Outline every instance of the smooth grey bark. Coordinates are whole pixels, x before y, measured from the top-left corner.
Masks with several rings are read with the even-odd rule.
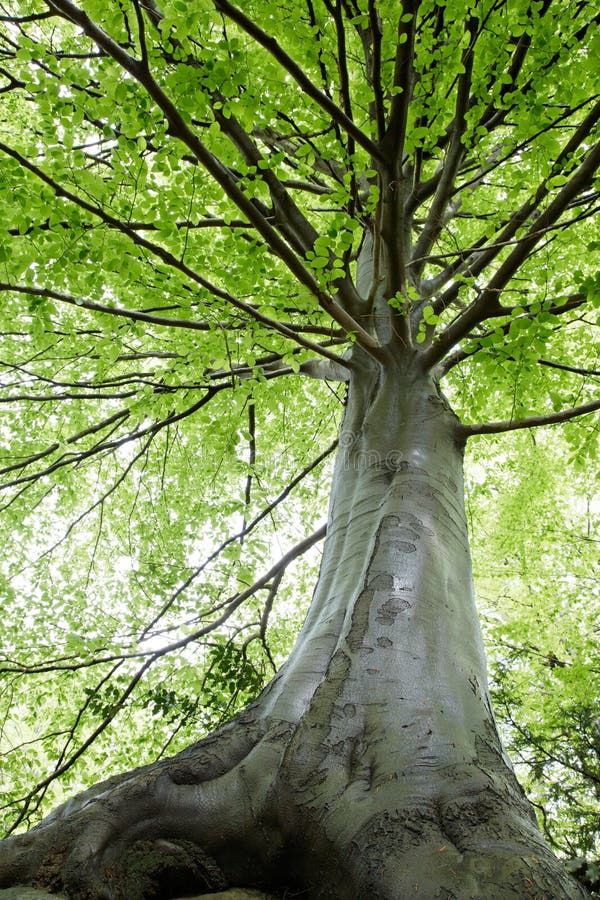
[[[60,891],[73,898],[140,900],[169,896],[177,877],[177,892],[225,889],[228,885],[245,885],[322,900],[399,900],[410,897],[488,900],[585,898],[587,892],[566,874],[545,844],[499,740],[488,695],[485,658],[474,601],[462,481],[461,427],[429,373],[421,372],[415,358],[377,363],[358,350],[355,354],[332,491],[328,530],[319,579],[308,616],[290,659],[257,700],[231,723],[176,757],[108,781],[71,800],[25,836],[14,837],[0,845],[0,885],[21,882]]]

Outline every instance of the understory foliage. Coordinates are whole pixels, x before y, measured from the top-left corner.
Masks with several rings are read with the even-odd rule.
[[[498,721],[507,746],[552,847],[562,855],[595,857],[600,851],[600,658],[598,648],[598,438],[599,320],[600,11],[596,2],[549,0],[289,0],[233,4],[219,0],[83,0],[5,0],[0,6],[0,527],[2,535],[0,645],[0,764],[3,826],[7,832],[33,824],[56,803],[104,776],[173,753],[215,728],[256,696],[284,661],[306,613],[324,536],[331,468],[345,398],[344,355],[352,345],[376,354],[386,339],[378,330],[379,307],[358,304],[357,261],[372,232],[383,236],[381,297],[405,341],[435,373],[469,433],[467,499],[479,599]]]
[[[522,782],[536,810],[543,831],[555,850],[567,857],[597,857],[600,745],[597,696],[599,692],[598,605],[599,580],[597,575],[598,541],[597,482],[590,478],[589,463],[582,465],[570,457],[569,445],[555,431],[502,438],[502,448],[495,437],[482,460],[479,446],[471,459],[468,497],[476,589],[489,658],[492,695],[502,736]]]

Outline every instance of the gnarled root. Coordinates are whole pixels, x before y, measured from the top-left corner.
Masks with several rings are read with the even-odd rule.
[[[0,844],[0,885],[27,884],[83,900],[151,900],[183,894],[222,891],[232,884],[261,884],[265,879],[266,865],[278,848],[277,840],[262,821],[266,782],[253,773],[278,770],[279,760],[275,745],[260,740],[264,730],[251,721],[237,719],[237,729],[231,724],[175,757],[103,782],[62,805],[29,833],[8,838]]]
[[[60,893],[74,900],[158,900],[192,894],[214,894],[234,885],[246,885],[292,897],[298,890],[306,900],[400,900],[405,897],[450,898],[457,900],[584,900],[587,892],[565,873],[544,844],[514,783],[502,774],[485,774],[478,764],[426,768],[419,762],[398,773],[389,771],[390,752],[397,755],[397,738],[359,745],[349,740],[332,742],[304,716],[303,727],[243,717],[178,756],[101,784],[59,808],[28,834],[15,836],[0,844],[0,886],[23,883]]]

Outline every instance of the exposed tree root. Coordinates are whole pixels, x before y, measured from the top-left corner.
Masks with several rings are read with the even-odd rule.
[[[251,885],[261,869],[254,845],[260,842],[265,834],[254,834],[261,810],[256,807],[261,787],[251,773],[260,766],[245,764],[245,759],[260,745],[260,732],[248,714],[236,723],[231,723],[178,756],[103,782],[62,805],[29,833],[8,838],[0,846],[0,884],[26,883],[82,900],[101,898],[122,898],[126,900],[154,900],[197,892],[220,891],[249,875]]]
[[[303,730],[275,726],[264,732],[243,717],[178,756],[101,784],[64,805],[28,834],[16,836],[0,844],[0,885],[24,883],[78,900],[157,900],[227,891],[230,886],[246,885],[287,897],[397,900],[406,897],[506,900],[528,897],[538,900],[573,900],[585,897],[585,891],[565,874],[539,838],[517,784],[495,783],[490,775],[430,771],[421,783],[421,795],[414,794],[415,773],[366,780],[355,765],[355,776],[347,777],[353,749],[335,767],[321,768],[323,748],[314,744]],[[217,748],[230,752],[230,768],[224,772]],[[373,770],[385,758],[371,753]],[[263,734],[250,749],[248,734]],[[313,757],[312,776],[307,777],[309,757]]]

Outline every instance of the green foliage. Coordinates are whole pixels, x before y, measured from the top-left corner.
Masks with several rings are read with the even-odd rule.
[[[516,438],[502,448],[474,446],[471,451],[469,506],[472,518],[475,576],[490,656],[492,689],[500,728],[518,774],[539,815],[541,825],[554,847],[567,857],[597,857],[600,847],[597,823],[600,810],[600,737],[597,698],[600,692],[600,657],[597,638],[600,581],[596,573],[598,553],[598,484],[588,468],[565,467],[564,461],[570,454],[569,442],[560,434],[538,434],[535,442],[528,436]]]

